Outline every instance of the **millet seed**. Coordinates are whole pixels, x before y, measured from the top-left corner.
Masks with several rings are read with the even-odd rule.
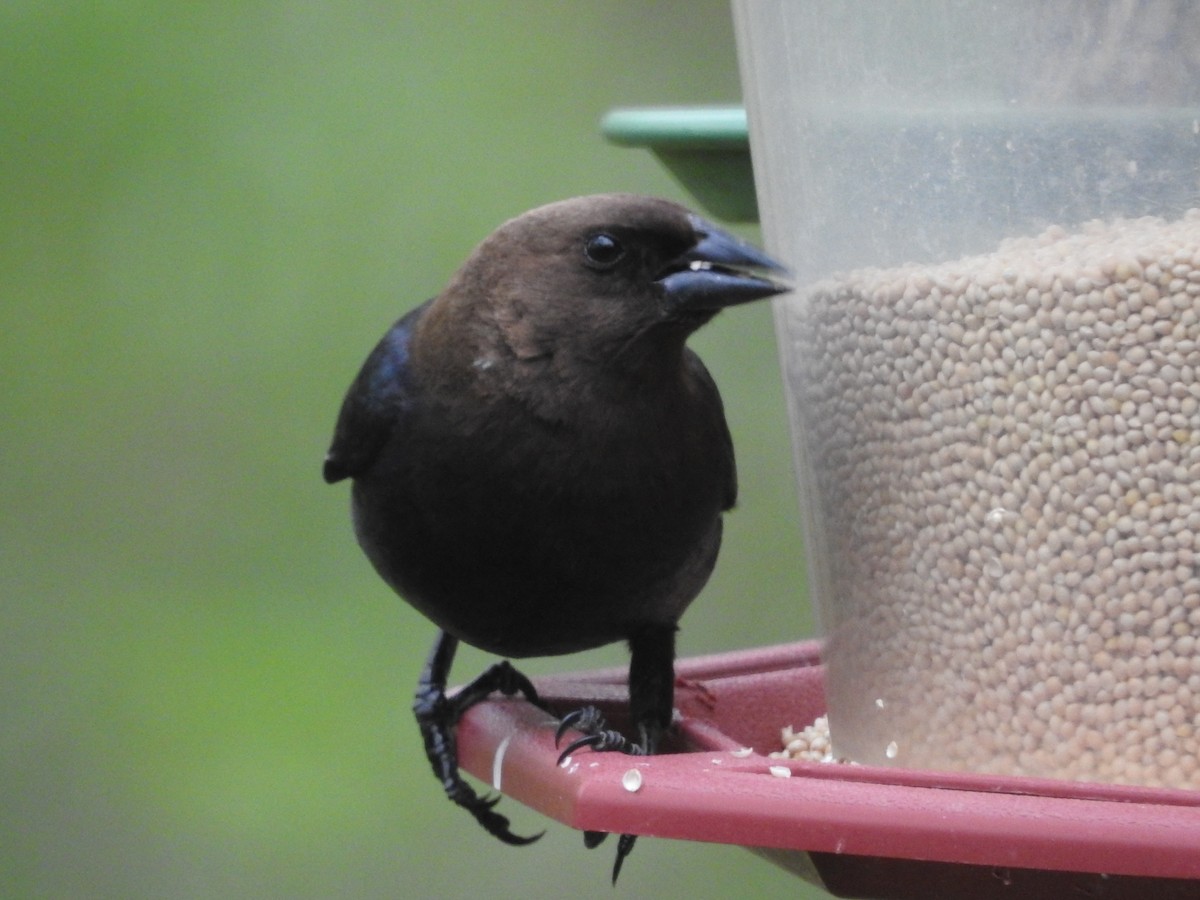
[[[814,592],[826,630],[827,689],[833,744],[820,743],[820,757],[843,755],[860,762],[1200,788],[1196,738],[1200,726],[1200,435],[1200,210],[1173,222],[1149,218],[1088,223],[1074,233],[1056,226],[1035,237],[1006,241],[996,252],[940,264],[860,270],[815,284],[788,309],[789,364],[808,505],[817,527],[811,531]],[[808,737],[788,734],[785,753],[818,754]]]

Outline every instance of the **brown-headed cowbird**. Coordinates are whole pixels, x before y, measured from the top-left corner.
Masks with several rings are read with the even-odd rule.
[[[678,621],[713,570],[721,538],[722,514],[735,503],[736,483],[733,449],[716,384],[685,340],[724,307],[781,293],[783,269],[766,255],[670,201],[616,193],[576,198],[537,208],[502,225],[476,248],[441,294],[403,316],[372,351],[346,395],[323,469],[326,482],[352,478],[352,517],[358,541],[382,578],[441,630],[420,682],[414,707],[431,764],[451,799],[469,810],[490,833],[511,844],[531,841],[510,832],[508,821],[463,781],[457,767],[454,727],[465,709],[496,690],[538,701],[533,686],[507,662],[498,663],[452,698],[444,690],[459,640],[506,658],[563,654],[624,640],[630,645],[629,707],[638,735],[629,741],[608,730],[593,709],[565,718],[585,735],[570,746],[654,753],[672,718],[674,639]],[[623,835],[613,876],[633,844]]]

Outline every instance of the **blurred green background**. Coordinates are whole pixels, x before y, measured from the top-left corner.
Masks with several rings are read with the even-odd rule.
[[[411,690],[434,630],[378,581],[351,538],[345,486],[325,487],[318,471],[343,391],[374,341],[401,312],[435,292],[474,244],[502,220],[542,202],[582,193],[622,189],[689,200],[647,152],[605,145],[597,121],[612,106],[739,101],[734,42],[726,2],[362,2],[62,3],[13,0],[0,6],[0,423],[0,895],[19,898],[638,897],[819,896],[797,880],[742,849],[645,839],[628,862],[616,893],[608,884],[612,847],[587,853],[578,834],[506,800],[519,831],[551,826],[545,840],[526,850],[502,846],[444,800],[426,765],[409,711]],[[683,622],[682,655],[777,643],[808,635],[784,409],[768,305],[728,312],[693,341],[722,385],[739,453],[742,494],[715,578]],[[625,663],[623,647],[527,664],[532,674]],[[466,651],[453,674],[465,681],[491,660]]]

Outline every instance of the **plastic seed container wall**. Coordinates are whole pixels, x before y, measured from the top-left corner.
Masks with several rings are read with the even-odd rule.
[[[1200,789],[1200,255],[1200,104],[1200,5],[1162,0],[1027,2],[747,2],[733,4],[762,223],[768,248],[794,268],[801,288],[776,309],[793,422],[812,589],[825,638],[826,690],[834,753],[862,764]]]

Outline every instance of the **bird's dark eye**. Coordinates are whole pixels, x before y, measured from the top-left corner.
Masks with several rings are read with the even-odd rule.
[[[587,237],[584,246],[584,253],[587,261],[592,267],[601,269],[610,268],[623,258],[626,252],[622,242],[608,232],[600,232]]]

